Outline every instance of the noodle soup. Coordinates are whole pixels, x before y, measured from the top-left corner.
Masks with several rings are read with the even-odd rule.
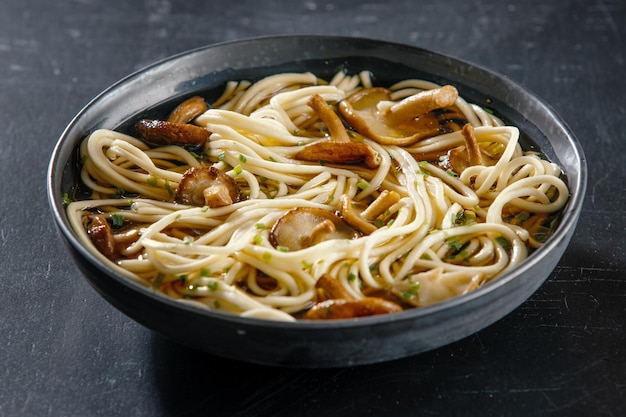
[[[389,86],[374,85],[370,72],[351,74],[341,71],[327,81],[311,73],[282,73],[255,82],[235,81],[228,83],[221,97],[207,104],[205,97],[195,97],[180,104],[163,120],[140,120],[129,133],[97,129],[80,144],[81,188],[88,189],[88,196],[68,195],[67,216],[81,240],[124,276],[184,302],[247,317],[286,321],[340,319],[390,313],[430,305],[474,290],[519,264],[549,236],[569,194],[559,167],[536,152],[521,148],[519,128],[507,125],[486,109],[464,100],[452,85],[441,86],[421,79],[408,79]]]

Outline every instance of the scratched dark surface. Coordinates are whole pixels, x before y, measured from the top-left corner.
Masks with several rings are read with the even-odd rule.
[[[625,259],[626,217],[626,3],[620,0],[536,1],[513,2],[452,0],[445,2],[389,1],[252,1],[2,0],[0,20],[0,416],[358,416],[371,415],[404,416],[626,416],[626,263]],[[211,357],[167,341],[126,318],[100,298],[80,276],[60,245],[47,207],[45,174],[49,157],[62,128],[88,100],[121,77],[156,60],[205,44],[263,35],[288,33],[331,34],[369,37],[420,46],[478,63],[504,74],[545,99],[567,121],[583,145],[589,163],[589,186],[579,227],[560,264],[545,284],[524,304],[497,323],[466,339],[421,355],[378,365],[333,370],[303,370],[272,368]]]

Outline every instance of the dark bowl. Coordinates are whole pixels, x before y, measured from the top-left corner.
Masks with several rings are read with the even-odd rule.
[[[304,367],[333,367],[375,363],[417,354],[451,343],[487,327],[516,308],[535,292],[556,267],[572,236],[580,213],[586,186],[586,162],[580,145],[564,122],[550,107],[528,91],[504,77],[474,64],[415,47],[367,39],[311,36],[286,36],[245,40],[203,47],[166,59],[125,78],[103,92],[82,109],[63,132],[51,157],[48,176],[48,198],[61,237],[83,275],[104,298],[125,314],[143,325],[176,341],[212,354],[239,360],[272,365]],[[374,72],[376,85],[387,85],[403,78],[424,78],[440,84],[453,84],[468,101],[488,106],[509,123],[520,127],[524,146],[537,147],[563,168],[571,194],[557,230],[544,245],[519,266],[473,292],[427,307],[405,311],[397,314],[354,319],[317,322],[279,322],[238,317],[183,304],[129,280],[99,260],[80,242],[68,222],[62,196],[70,191],[77,178],[76,150],[81,139],[96,128],[119,129],[146,115],[158,115],[161,109],[196,93],[218,96],[226,81],[257,78],[280,72],[310,71],[321,77],[330,77],[341,65],[353,73],[366,69]]]

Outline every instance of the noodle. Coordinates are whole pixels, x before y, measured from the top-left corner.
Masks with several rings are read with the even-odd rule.
[[[102,128],[90,134],[80,146],[82,187],[88,187],[91,196],[68,203],[67,214],[82,243],[93,248],[93,253],[123,275],[178,300],[242,316],[275,320],[296,320],[318,300],[317,280],[326,273],[336,279],[348,298],[393,297],[404,308],[426,306],[473,290],[522,262],[548,235],[569,194],[558,167],[519,145],[519,131],[478,106],[458,97],[449,117],[449,129],[407,145],[389,145],[348,129],[353,142],[364,144],[378,156],[376,167],[350,163],[308,162],[298,158],[300,149],[330,137],[319,115],[306,103],[316,93],[334,108],[349,96],[373,87],[368,71],[352,76],[340,71],[327,84],[310,73],[273,75],[255,83],[230,81],[220,99],[192,122],[212,133],[201,151],[173,145],[150,146],[135,137]],[[359,214],[389,191],[395,196],[370,223],[374,232],[359,232],[357,237],[325,239],[295,250],[276,244],[275,226],[294,208],[338,213],[346,203]],[[175,201],[189,169],[212,165],[234,181],[243,197],[227,205],[195,206]],[[460,172],[451,172],[453,149],[461,149],[466,142],[456,119],[471,125],[480,150],[490,163],[469,165]],[[114,259],[97,249],[88,224],[96,216],[102,216],[114,229],[119,250]],[[389,88],[393,102],[439,86],[424,80],[405,80]]]

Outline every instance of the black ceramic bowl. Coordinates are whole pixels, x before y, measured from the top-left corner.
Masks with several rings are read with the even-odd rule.
[[[332,367],[374,363],[413,355],[456,341],[490,325],[516,308],[536,291],[557,265],[573,234],[581,208],[586,185],[586,164],[581,147],[567,126],[551,108],[535,96],[504,77],[476,65],[419,48],[366,39],[308,36],[286,36],[246,40],[204,47],[166,59],[127,77],[103,92],[81,110],[60,137],[49,164],[48,190],[51,209],[61,237],[85,277],[106,300],[134,320],[176,341],[212,354],[240,360],[273,365],[307,367]],[[551,239],[518,267],[473,292],[435,305],[396,314],[355,319],[317,322],[278,322],[232,316],[183,304],[135,283],[122,276],[96,258],[77,238],[66,217],[62,196],[71,189],[77,178],[76,149],[81,139],[96,128],[116,129],[147,115],[154,115],[196,93],[218,97],[226,81],[244,79],[253,80],[271,74],[290,71],[309,71],[328,79],[341,66],[353,73],[363,70],[372,70],[377,85],[387,85],[404,78],[424,78],[440,84],[453,84],[468,101],[489,107],[508,122],[521,128],[524,146],[537,146],[553,161],[561,166],[568,180],[571,196],[558,228]]]

